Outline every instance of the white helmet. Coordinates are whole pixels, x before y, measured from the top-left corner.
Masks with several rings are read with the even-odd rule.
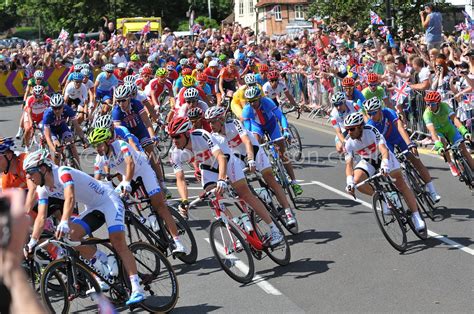
[[[180,65],[185,66],[183,65],[187,65],[189,64],[189,60],[186,58],[184,58],[179,61]]]
[[[344,120],[344,126],[345,128],[349,127],[356,126],[363,124],[364,122],[363,114],[360,112],[356,112],[349,114]]]
[[[192,120],[195,119],[202,117],[203,113],[201,108],[199,107],[192,107],[194,108],[190,108],[187,113],[188,118]]]
[[[33,93],[35,96],[39,96],[43,94],[44,92],[44,87],[41,85],[37,85],[33,87]]]
[[[186,100],[189,99],[197,99],[199,97],[199,93],[197,89],[193,87],[190,87],[184,91],[184,97]]]
[[[205,113],[205,119],[208,120],[209,120],[222,117],[225,113],[226,109],[222,107],[218,106],[214,106],[209,108],[208,108]]]
[[[133,82],[129,82],[131,83],[127,83],[123,84],[129,89],[129,94],[131,97],[131,95],[136,93],[138,92],[138,88],[136,84]]]
[[[111,115],[107,114],[107,115],[100,116],[94,123],[94,128],[110,128],[112,125],[112,119]]]
[[[64,99],[62,95],[58,93],[54,94],[50,97],[50,106],[54,108],[55,107],[60,107],[64,105]]]
[[[44,72],[40,70],[38,70],[34,72],[34,78],[37,79],[43,79],[44,77]]]
[[[364,108],[366,112],[371,112],[376,111],[382,108],[382,104],[379,98],[377,97],[372,97],[364,102],[363,105]]]
[[[26,171],[33,168],[38,167],[44,164],[45,165],[51,168],[53,164],[52,160],[50,159],[50,155],[48,150],[42,149],[39,150],[31,153],[27,155],[23,162],[23,169]]]
[[[91,73],[90,69],[84,67],[81,71],[80,73],[83,75],[85,76],[83,77],[89,77],[90,73]]]
[[[247,54],[248,59],[249,58],[251,58],[255,57],[255,53],[253,51],[249,51]]]
[[[256,76],[255,74],[251,73],[245,75],[244,80],[245,84],[249,86],[254,85],[257,83]]]
[[[126,64],[122,62],[120,63],[118,63],[117,68],[121,69],[125,69],[126,68]]]
[[[199,70],[204,70],[205,67],[203,63],[199,63],[196,65],[196,69]]]
[[[128,87],[124,85],[119,85],[121,86],[116,87],[114,91],[114,96],[116,99],[116,100],[128,98],[130,94],[129,95],[130,91]]]
[[[246,89],[244,95],[247,100],[254,100],[261,97],[261,91],[259,87],[257,86],[252,86],[247,88]]]
[[[124,84],[133,83],[135,83],[135,79],[136,80],[134,75],[128,75],[126,76],[125,76],[124,80]]]
[[[337,92],[331,97],[331,101],[332,105],[339,105],[343,103],[345,99],[345,94],[342,92]]]
[[[204,55],[206,56],[204,57],[211,57],[213,54],[213,52],[208,50],[209,51],[206,51]]]
[[[211,67],[217,67],[218,65],[218,61],[216,60],[212,60],[210,61],[208,66]]]
[[[109,63],[108,65],[107,63],[104,67],[104,71],[109,72],[113,72],[115,68],[115,66],[114,65]]]

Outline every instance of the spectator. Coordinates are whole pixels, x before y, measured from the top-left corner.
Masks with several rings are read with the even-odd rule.
[[[413,68],[415,72],[414,75],[414,81],[415,83],[410,85],[411,89],[415,90],[424,91],[428,90],[431,85],[430,81],[431,82],[430,78],[431,74],[429,68],[425,66],[424,67],[424,62],[422,58],[416,57],[413,61]]]
[[[113,55],[112,62],[113,63],[116,65],[120,63],[125,63],[125,65],[128,61],[126,56],[125,53],[124,49],[120,47],[121,48],[118,48],[116,53]]]
[[[425,42],[426,40],[428,50],[435,48],[439,49],[442,41],[443,41],[443,37],[442,33],[443,29],[442,22],[442,16],[440,12],[434,12],[434,5],[428,2],[425,6],[425,10],[420,12],[421,23],[426,30],[425,35]]]

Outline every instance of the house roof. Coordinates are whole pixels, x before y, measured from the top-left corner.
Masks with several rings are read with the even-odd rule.
[[[257,4],[256,3],[256,7],[262,7],[270,5],[274,5],[291,4],[308,4],[309,1],[307,0],[259,0]]]

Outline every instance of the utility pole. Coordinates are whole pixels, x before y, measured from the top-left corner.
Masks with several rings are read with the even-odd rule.
[[[213,18],[211,16],[211,0],[208,0],[208,11],[209,19]]]
[[[391,27],[389,28],[394,28],[394,21],[392,17],[391,6],[391,0],[386,0],[386,16],[387,26]]]

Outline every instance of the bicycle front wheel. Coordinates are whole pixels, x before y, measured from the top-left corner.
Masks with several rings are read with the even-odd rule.
[[[180,260],[187,264],[193,264],[197,261],[198,251],[196,241],[194,236],[187,222],[182,217],[177,210],[169,206],[169,209],[175,221],[178,231],[181,240],[188,250],[187,254],[183,256],[177,256]]]
[[[384,214],[383,209],[383,203],[385,203],[383,196],[377,192],[373,195],[373,210],[374,210],[378,225],[387,241],[398,251],[403,252],[406,250],[407,244],[406,230],[397,211],[393,210],[390,214]]]
[[[301,139],[299,133],[297,129],[294,125],[290,124],[288,124],[288,128],[290,135],[291,133],[291,138],[286,140],[288,153],[292,161],[301,161],[302,155],[302,144]]]
[[[424,182],[415,169],[413,169],[410,167],[406,173],[408,180],[415,195],[419,206],[428,217],[432,220],[434,220],[434,214],[433,210],[434,206],[427,191],[425,190],[426,186]]]
[[[221,220],[216,220],[211,224],[210,231],[210,244],[212,250],[223,270],[233,279],[241,283],[249,283],[253,278],[255,272],[255,268],[252,254],[246,242],[234,226],[229,224],[227,228],[226,224]]]
[[[140,305],[145,309],[152,312],[167,312],[173,309],[178,301],[179,291],[179,287],[176,275],[170,263],[162,253],[150,244],[142,242],[135,242],[128,247],[136,259],[138,275],[140,279],[140,284],[144,290],[146,298]]]

